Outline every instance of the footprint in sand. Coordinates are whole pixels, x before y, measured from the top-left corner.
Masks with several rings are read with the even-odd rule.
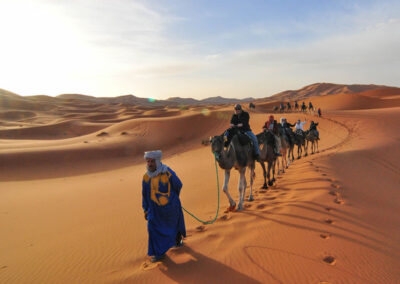
[[[328,224],[332,224],[335,222],[331,219],[328,218],[323,221]]]
[[[324,239],[328,239],[332,236],[328,233],[323,233],[319,235],[321,236],[320,237]]]
[[[262,193],[266,193],[268,191],[264,190],[260,190],[257,192]]]
[[[328,192],[330,193],[329,194],[333,196],[337,196],[338,195],[336,191],[332,190]]]
[[[197,227],[196,228],[197,233],[198,232],[202,232],[206,231],[206,227],[202,225]]]
[[[6,269],[8,267],[6,266],[2,266],[0,269]]]
[[[277,198],[275,197],[266,197],[268,198],[264,198],[264,200],[274,200]]]
[[[228,215],[224,215],[220,217],[220,220],[225,221],[230,220],[232,217]]]
[[[153,269],[158,267],[161,262],[157,262],[153,263],[149,262],[144,262],[143,264],[142,262],[141,269],[145,271]]]
[[[333,209],[329,207],[326,207],[325,210],[327,211],[331,211]]]
[[[327,174],[323,173],[322,172],[322,176],[327,176]]]
[[[328,256],[324,258],[323,261],[331,265],[334,265],[336,263],[336,259],[332,256]]]
[[[341,205],[344,204],[344,200],[338,197],[338,198],[335,199],[334,202]]]
[[[246,204],[243,206],[247,209],[252,207],[252,205],[250,204]]]
[[[257,209],[263,209],[267,206],[264,204],[259,204],[257,207]]]
[[[332,187],[338,189],[341,187],[337,184],[332,183],[331,186]]]

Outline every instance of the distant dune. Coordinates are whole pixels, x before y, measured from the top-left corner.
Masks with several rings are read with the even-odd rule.
[[[326,83],[317,83],[310,85],[306,86],[298,90],[290,90],[278,93],[268,98],[274,100],[279,100],[283,101],[292,100],[300,100],[307,99],[311,97],[332,95],[339,94],[349,94],[358,93],[370,90],[374,90],[378,89],[387,88],[386,86],[370,85],[349,85]]]

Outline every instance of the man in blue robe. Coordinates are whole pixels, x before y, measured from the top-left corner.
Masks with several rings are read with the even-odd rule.
[[[169,248],[183,245],[183,237],[186,237],[186,233],[181,203],[179,197],[180,191],[182,187],[182,183],[175,173],[167,166],[161,163],[162,152],[158,150],[156,151],[145,152],[144,157],[147,163],[147,172],[144,174],[142,184],[142,205],[144,212],[145,218],[148,222],[149,243],[148,244],[148,255],[152,257],[150,262],[156,262],[162,260]]]

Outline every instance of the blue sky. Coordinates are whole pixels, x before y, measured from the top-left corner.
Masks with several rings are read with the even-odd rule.
[[[115,96],[128,94],[163,99],[173,96],[201,98],[220,95],[227,97],[265,97],[287,89],[297,89],[316,82],[379,84],[400,86],[400,1],[394,1],[223,1],[155,1],[99,0],[61,1],[41,0],[34,1],[12,0],[1,0],[0,5],[0,33],[5,44],[0,45],[0,87],[24,95],[45,94],[54,96],[63,93],[78,93],[96,96]]]

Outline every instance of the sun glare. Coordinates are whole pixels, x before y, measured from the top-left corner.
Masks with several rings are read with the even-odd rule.
[[[66,81],[79,79],[92,64],[89,49],[79,29],[71,20],[67,21],[61,10],[55,6],[43,6],[31,3],[17,3],[9,1],[1,4],[0,21],[0,32],[3,44],[0,45],[0,60],[1,64],[0,75],[1,87],[26,95],[32,94],[32,90],[41,89],[49,94],[54,94],[54,90],[67,90]],[[83,85],[74,87],[78,89],[85,89]]]

